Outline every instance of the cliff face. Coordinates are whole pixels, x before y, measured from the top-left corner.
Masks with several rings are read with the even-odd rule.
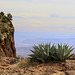
[[[0,17],[0,56],[7,57],[16,57],[16,52],[14,40],[14,28],[12,22],[7,18],[9,17],[6,17],[3,13],[3,16],[0,12],[1,19]]]

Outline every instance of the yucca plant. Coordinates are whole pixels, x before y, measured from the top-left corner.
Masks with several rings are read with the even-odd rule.
[[[54,52],[56,48],[54,44],[51,46],[51,44],[47,44],[49,43],[45,44],[39,44],[39,46],[36,46],[36,45],[32,48],[35,50],[29,50],[34,54],[29,55],[30,57],[31,58],[42,62],[46,62],[50,61],[51,57],[51,53],[53,53]]]
[[[73,46],[69,47],[70,46],[66,44],[62,45],[63,44],[59,45],[58,43],[58,47],[55,52],[55,53],[52,57],[57,61],[65,61],[65,60],[70,58],[70,57],[74,55],[74,53],[72,54],[70,53],[74,50]]]

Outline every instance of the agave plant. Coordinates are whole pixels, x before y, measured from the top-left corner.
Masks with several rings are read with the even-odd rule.
[[[52,57],[57,61],[64,61],[74,55],[74,53],[72,54],[70,53],[74,50],[73,46],[69,47],[70,46],[66,44],[65,46],[65,44],[63,45],[61,44],[60,46],[58,43],[58,48],[57,48],[55,53]]]
[[[49,43],[45,44],[39,44],[39,46],[34,45],[33,49],[35,50],[29,50],[34,54],[29,55],[31,58],[39,61],[44,62],[50,61],[51,57],[51,53],[52,53],[56,50],[53,50],[57,48],[55,47],[54,43],[51,47],[51,44],[47,44]]]

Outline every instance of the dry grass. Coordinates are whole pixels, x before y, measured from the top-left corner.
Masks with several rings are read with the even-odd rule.
[[[17,67],[21,67],[21,68],[25,67],[36,66],[40,64],[40,62],[35,61],[28,58],[23,59],[21,62],[18,63]]]
[[[17,67],[23,68],[26,67],[34,67],[43,66],[47,66],[50,65],[48,66],[56,64],[58,63],[52,62],[44,63],[33,60],[28,58],[24,58],[21,62],[18,63]]]

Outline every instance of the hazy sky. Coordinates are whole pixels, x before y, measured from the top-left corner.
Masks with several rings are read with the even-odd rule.
[[[70,33],[68,34],[73,33],[75,33],[75,0],[0,0],[0,11],[2,11],[6,13],[7,15],[7,13],[11,13],[13,16],[13,23],[15,27],[17,33],[18,32],[32,32],[45,33],[43,32],[48,33]]]

